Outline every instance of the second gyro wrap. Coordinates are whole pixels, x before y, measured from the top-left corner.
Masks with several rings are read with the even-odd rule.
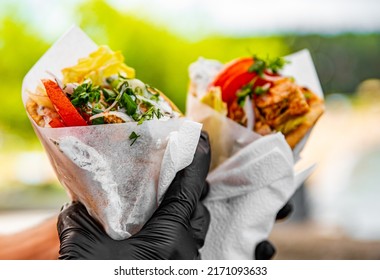
[[[294,166],[307,139],[309,131],[321,113],[323,94],[309,52],[305,50],[285,58],[291,62],[286,64],[280,75],[266,68],[269,64],[272,69],[276,65],[280,66],[281,60],[276,64],[268,63],[260,59],[242,58],[225,65],[215,60],[201,58],[189,67],[190,83],[187,99],[187,117],[203,124],[203,130],[208,131],[211,147],[211,171],[207,177],[210,187],[209,193],[204,202],[212,217],[208,233],[201,254],[204,259],[252,259],[257,245],[268,238],[274,224],[276,215],[311,172],[312,167],[296,171]],[[273,119],[261,113],[274,114],[286,123],[305,116],[293,115],[288,111],[293,104],[288,98],[301,97],[308,99],[307,92],[298,85],[306,85],[315,93],[315,98],[319,100],[318,116],[304,124],[309,128],[298,135],[297,141],[290,141],[287,133],[280,127],[272,123]],[[257,109],[256,102],[270,101],[268,105]],[[292,84],[293,79],[280,77],[282,75],[293,76],[298,84]],[[285,91],[275,91],[281,88]]]

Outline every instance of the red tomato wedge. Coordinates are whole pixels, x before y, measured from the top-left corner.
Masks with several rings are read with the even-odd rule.
[[[57,112],[60,116],[65,126],[86,126],[87,124],[86,122],[61,89],[55,81],[49,80],[42,80],[48,96],[53,104]]]
[[[57,118],[52,119],[49,123],[50,127],[55,128],[61,127],[65,127],[65,126],[61,119]]]
[[[229,105],[237,98],[236,94],[238,90],[247,85],[257,77],[254,83],[253,87],[265,85],[267,83],[274,84],[270,81],[268,81],[261,77],[255,72],[249,72],[249,68],[254,64],[254,59],[251,57],[242,57],[234,60],[226,64],[219,74],[218,74],[210,85],[211,86],[218,86],[221,88],[222,96],[222,100]],[[276,76],[275,74],[269,73],[265,70],[265,74],[271,76]]]
[[[221,87],[222,97],[223,101],[229,104],[233,102],[236,98],[236,92],[245,85],[249,83],[257,74],[248,72],[249,68],[253,65],[254,61],[252,57],[242,57],[244,58],[239,58],[227,63],[220,73],[216,76],[214,80],[209,86],[217,86]]]
[[[237,58],[226,64],[219,74],[216,76],[214,80],[211,84],[211,86],[222,86],[226,81],[228,79],[232,76],[233,76],[239,73],[248,72],[249,67],[253,65],[253,58],[249,57],[244,57],[242,58]]]
[[[251,82],[257,75],[256,73],[244,72],[243,72],[229,78],[221,87],[222,97],[223,101],[229,103],[227,104],[231,104],[237,97],[236,92],[244,86]]]

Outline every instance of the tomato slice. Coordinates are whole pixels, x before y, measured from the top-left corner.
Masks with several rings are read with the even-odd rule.
[[[249,72],[249,68],[253,65],[254,61],[253,57],[242,57],[234,60],[226,64],[219,74],[218,74],[210,85],[211,86],[218,86],[221,88],[222,96],[222,100],[230,106],[237,98],[236,94],[238,90],[250,83],[254,79],[256,78],[253,87],[262,86],[268,83],[272,84],[274,82],[268,81],[264,78],[260,77],[256,72]],[[271,76],[278,76],[275,74],[266,72],[265,70],[265,74]]]
[[[217,75],[211,84],[211,86],[221,86],[232,76],[234,76],[239,73],[248,72],[249,67],[254,64],[253,63],[253,58],[249,57],[244,57],[240,58],[237,58],[226,64],[219,74]]]
[[[234,76],[232,76],[223,84],[221,88],[222,94],[222,98],[224,102],[227,102],[227,104],[231,104],[237,97],[236,92],[244,86],[251,82],[257,75],[256,73],[245,72]]]
[[[61,127],[65,127],[65,126],[61,119],[59,118],[56,118],[52,119],[49,123],[50,127],[55,128]]]
[[[230,105],[236,98],[236,92],[245,85],[249,83],[257,74],[255,73],[248,72],[249,68],[253,65],[254,61],[252,57],[243,57],[234,60],[226,64],[219,74],[218,74],[210,85],[211,86],[218,86],[221,88],[222,96],[223,101]]]
[[[57,112],[60,116],[65,126],[84,126],[88,125],[84,119],[79,113],[75,107],[70,101],[58,85],[57,83],[51,80],[42,80],[43,83],[46,90],[47,94],[54,106]]]

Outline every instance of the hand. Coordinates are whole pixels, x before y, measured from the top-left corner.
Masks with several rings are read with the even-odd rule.
[[[207,210],[200,201],[210,163],[210,149],[207,135],[202,133],[193,161],[189,166],[177,173],[173,181],[169,187],[159,207],[140,232],[126,240],[116,241],[110,238],[103,229],[88,213],[84,206],[78,202],[74,202],[60,213],[58,220],[58,229],[60,240],[60,259],[199,259],[199,250],[203,245],[211,217]]]
[[[257,244],[255,251],[255,259],[258,260],[268,260],[272,258],[275,254],[276,250],[274,246],[267,240],[264,240]],[[287,203],[286,203],[284,207],[280,209],[276,216],[276,221],[282,220],[289,216],[293,210],[293,205],[289,202]]]

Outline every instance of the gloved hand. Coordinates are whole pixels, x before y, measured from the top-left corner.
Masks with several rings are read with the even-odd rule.
[[[255,259],[258,260],[267,260],[271,259],[275,255],[276,251],[275,247],[268,240],[264,240],[257,244],[254,254],[255,254]],[[287,202],[279,211],[276,216],[276,221],[282,220],[289,216],[293,210],[293,207],[291,203]]]
[[[104,231],[100,224],[93,219],[82,204],[74,202],[63,210],[58,217],[58,229],[60,241],[60,259],[199,259],[199,249],[203,246],[210,220],[210,216],[207,210],[200,201],[210,163],[210,148],[207,134],[202,133],[199,142],[193,161],[189,166],[177,173],[173,181],[169,186],[159,207],[148,221],[138,233],[126,240],[116,241],[110,238]]]

